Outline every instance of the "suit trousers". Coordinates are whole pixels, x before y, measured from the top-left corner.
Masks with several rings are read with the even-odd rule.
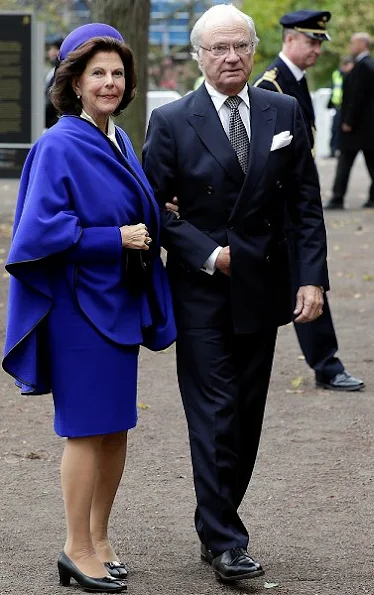
[[[344,366],[340,360],[335,354],[338,350],[338,345],[327,296],[325,295],[322,315],[312,322],[304,324],[295,323],[294,326],[301,349],[307,363],[314,371],[317,380],[327,382],[332,379],[338,374],[344,372]]]
[[[245,494],[254,468],[260,437],[275,347],[277,329],[270,329],[255,334],[234,335],[232,328],[212,328],[179,329],[177,341],[177,367],[179,384],[188,425],[197,505],[195,520],[196,529],[200,539],[216,556],[233,547],[247,547],[249,535],[238,513],[238,508]]]
[[[355,149],[351,150],[343,149],[339,156],[332,194],[331,202],[342,203],[347,190],[349,178],[352,166],[359,151],[359,149]],[[363,150],[363,152],[367,168],[372,181],[369,191],[368,201],[374,204],[374,149],[372,150]]]

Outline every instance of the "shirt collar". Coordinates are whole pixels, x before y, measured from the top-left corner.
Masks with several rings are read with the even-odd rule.
[[[109,116],[108,125],[108,131],[106,135],[107,135],[110,140],[116,144],[117,144],[115,133],[115,125],[113,120]],[[82,110],[80,117],[88,121],[93,124],[97,127],[97,125],[93,118],[86,112]]]
[[[300,69],[300,68],[293,63],[283,52],[279,52],[279,56],[283,62],[287,65],[291,72],[298,82],[305,76],[305,70]]]
[[[204,83],[214,105],[217,111],[218,112],[222,107],[226,100],[230,96],[223,94],[217,90],[205,80]],[[240,97],[249,110],[250,105],[249,102],[248,85],[246,83],[243,88],[238,94],[236,95]]]
[[[356,56],[355,61],[356,63],[360,61],[362,59],[371,54],[368,52],[370,51],[366,50],[360,53],[360,54]]]

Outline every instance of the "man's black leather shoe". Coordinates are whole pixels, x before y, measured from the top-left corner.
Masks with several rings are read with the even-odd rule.
[[[344,208],[343,202],[341,201],[334,200],[330,200],[327,204],[323,205],[323,208],[327,210],[343,210]]]
[[[336,391],[344,391],[348,392],[357,391],[365,387],[364,382],[360,379],[355,378],[348,373],[345,369],[343,372],[338,374],[330,380],[321,379],[316,377],[316,388],[323,388]]]
[[[213,559],[213,555],[211,549],[210,551],[206,545],[202,543],[201,546],[201,559],[209,564],[211,564]]]
[[[245,549],[240,547],[235,547],[214,558],[212,562],[212,566],[217,577],[224,581],[233,581],[258,577],[263,575],[264,571],[259,563],[254,561],[249,555]]]
[[[367,202],[362,205],[362,208],[374,208],[374,200],[368,200]]]

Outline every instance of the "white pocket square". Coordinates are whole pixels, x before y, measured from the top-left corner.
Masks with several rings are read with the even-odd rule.
[[[273,151],[284,147],[290,144],[294,136],[290,134],[290,131],[285,131],[273,136],[271,148],[270,150]]]

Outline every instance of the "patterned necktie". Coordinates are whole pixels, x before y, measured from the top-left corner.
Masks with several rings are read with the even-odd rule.
[[[239,106],[242,100],[237,96],[231,96],[226,99],[225,104],[230,108],[229,129],[229,140],[237,155],[241,167],[244,173],[247,173],[249,152],[249,140],[247,132],[239,113]]]

